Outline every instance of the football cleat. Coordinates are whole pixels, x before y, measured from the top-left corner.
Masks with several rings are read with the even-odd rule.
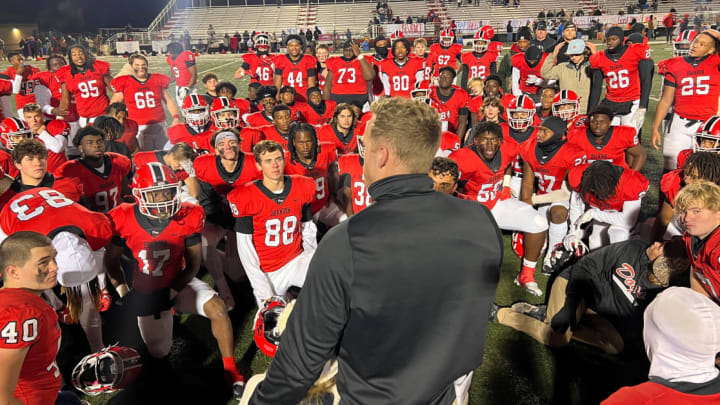
[[[523,265],[520,272],[514,280],[515,284],[524,288],[531,294],[537,296],[541,296],[542,292],[539,287],[535,280],[534,275],[535,269]]]
[[[709,117],[693,136],[693,152],[709,152],[720,153],[720,115]]]
[[[511,238],[511,246],[513,251],[521,260],[524,256],[524,233],[520,232],[513,232]]]
[[[233,397],[235,400],[240,401],[243,395],[245,387],[245,382],[243,381],[237,381],[232,384],[232,391]]]
[[[0,138],[6,149],[11,150],[22,141],[32,139],[32,134],[26,123],[21,119],[13,117],[9,117],[4,119],[0,125]]]
[[[508,123],[510,127],[516,130],[523,130],[531,126],[536,112],[535,104],[529,96],[523,94],[513,98],[510,102],[507,108],[508,114]],[[525,113],[525,117],[514,117],[514,113]]]
[[[171,218],[179,211],[181,204],[180,194],[181,194],[180,182],[172,169],[158,162],[151,162],[136,168],[136,171],[132,181],[132,194],[138,206],[140,213],[150,218],[167,220]]]

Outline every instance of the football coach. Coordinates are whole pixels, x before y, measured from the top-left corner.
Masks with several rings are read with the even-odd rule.
[[[264,380],[251,398],[250,404],[297,404],[320,374],[327,360],[338,357],[337,387],[342,404],[462,404],[471,380],[471,374],[482,362],[489,313],[498,281],[503,253],[501,234],[490,212],[481,204],[433,191],[433,181],[427,174],[440,143],[441,125],[437,114],[429,105],[402,98],[383,98],[371,105],[372,116],[362,141],[364,145],[364,178],[373,201],[372,205],[330,230],[320,244],[311,262],[305,284],[282,336],[278,351]]]

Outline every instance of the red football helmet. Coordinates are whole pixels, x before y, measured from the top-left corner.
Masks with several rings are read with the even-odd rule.
[[[488,47],[494,36],[494,30],[492,26],[486,25],[476,32],[473,38],[473,51],[477,53],[482,53],[487,51]]]
[[[533,121],[534,116],[536,111],[534,102],[532,100],[529,96],[523,94],[513,98],[510,102],[507,109],[508,111],[508,123],[510,127],[516,130],[523,130],[529,127]],[[526,113],[525,117],[514,118],[514,113]]]
[[[132,183],[132,193],[138,205],[138,209],[142,214],[151,218],[160,219],[168,219],[173,217],[180,209],[181,202],[180,198],[181,190],[180,182],[172,169],[158,162],[151,162],[136,168]]]
[[[430,104],[430,97],[431,91],[426,83],[418,83],[414,89],[410,93],[411,99],[425,103]]]
[[[453,31],[449,29],[445,29],[440,32],[439,37],[440,41],[439,41],[441,46],[446,48],[452,46],[454,42],[454,35]]]
[[[253,38],[254,47],[257,51],[264,52],[268,52],[270,49],[270,35],[266,32],[257,32]]]
[[[203,96],[196,94],[189,94],[183,99],[182,108],[186,124],[195,127],[203,127],[210,121],[209,111],[210,107],[206,100]]]
[[[690,44],[694,39],[697,35],[697,32],[693,30],[685,30],[680,33],[674,41],[673,46],[673,52],[674,56],[687,56],[689,53]]]
[[[7,149],[12,150],[19,143],[24,140],[32,139],[32,135],[31,131],[25,122],[18,118],[10,117],[4,119],[0,125],[0,138]]]
[[[404,34],[399,30],[395,30],[397,31],[393,31],[390,37],[390,43],[392,44],[395,40],[400,38],[404,38]]]
[[[225,97],[218,97],[213,100],[210,113],[216,128],[223,129],[235,128],[239,126],[239,110],[236,106],[233,100]]]
[[[47,132],[54,136],[61,135],[67,138],[70,134],[71,130],[70,125],[66,121],[62,120],[55,119],[49,121],[46,126]]]
[[[693,148],[693,152],[701,152],[699,151],[720,153],[720,116],[716,115],[709,118],[698,130],[694,135]]]
[[[576,93],[571,90],[562,90],[556,94],[553,100],[552,111],[553,116],[558,117],[565,121],[569,121],[579,114],[580,99]],[[562,108],[561,107],[566,105],[571,105],[572,109]]]
[[[88,395],[95,396],[100,394],[113,392],[125,388],[135,380],[142,368],[141,356],[132,348],[114,345],[86,356],[76,365],[72,372],[72,383],[75,388]]]
[[[288,303],[284,297],[278,296],[274,296],[265,301],[264,305],[258,312],[256,316],[254,331],[254,340],[261,352],[270,357],[274,356],[277,350],[278,345],[280,341],[280,337],[283,331],[278,322],[280,315],[285,309]]]

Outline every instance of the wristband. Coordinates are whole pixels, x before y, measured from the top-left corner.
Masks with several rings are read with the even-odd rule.
[[[503,186],[508,187],[510,186],[511,180],[511,175],[507,174],[503,176]]]

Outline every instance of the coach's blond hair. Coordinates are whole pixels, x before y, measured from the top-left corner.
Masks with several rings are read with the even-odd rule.
[[[681,212],[687,210],[692,202],[712,211],[720,211],[720,186],[714,183],[708,182],[699,182],[701,183],[689,184],[682,188],[676,197],[675,200],[676,211]]]
[[[438,113],[427,104],[404,98],[381,98],[371,105],[371,110],[374,115],[371,131],[367,131],[365,136],[370,136],[375,140],[382,138],[403,166],[412,173],[428,173],[435,155],[439,147],[441,138],[441,126]]]

